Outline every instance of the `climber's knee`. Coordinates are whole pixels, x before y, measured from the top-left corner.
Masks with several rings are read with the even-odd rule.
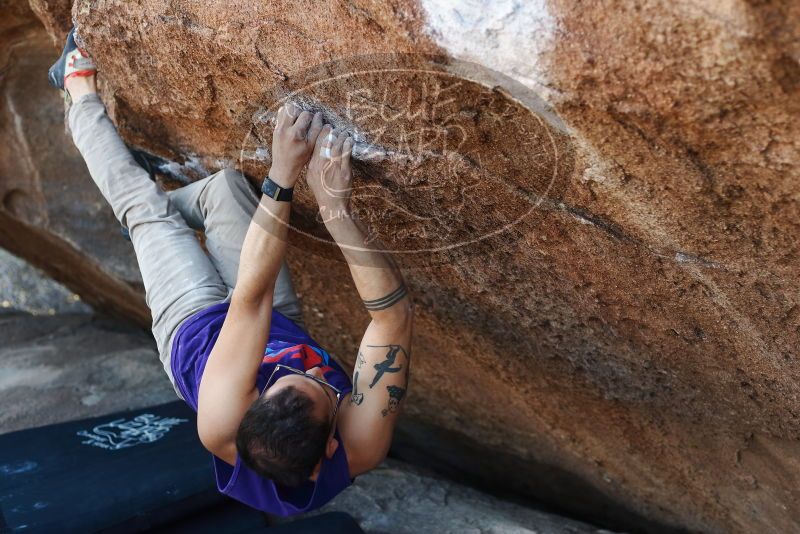
[[[242,173],[233,169],[224,169],[221,176],[227,185],[231,195],[239,201],[239,203],[245,202],[254,206],[258,201],[258,197],[253,186]]]
[[[246,195],[250,196],[254,195],[253,187],[244,176],[242,173],[233,169],[224,169],[212,177],[208,186],[211,190],[209,193],[221,200],[228,200],[232,197],[237,197],[242,195]]]
[[[210,177],[208,183],[204,189],[202,203],[206,211],[213,210],[243,210],[250,216],[259,202],[253,187],[243,174],[233,169],[224,169]]]

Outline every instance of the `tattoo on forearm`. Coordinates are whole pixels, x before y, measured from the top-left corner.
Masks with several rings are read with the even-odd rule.
[[[360,369],[363,365],[365,362],[365,358],[362,352],[360,350],[358,353],[356,365],[356,369]]]
[[[407,292],[407,289],[404,283],[401,283],[400,287],[395,290],[384,297],[372,300],[362,300],[366,308],[371,311],[379,311],[388,308],[392,306],[406,296]]]
[[[387,348],[388,350],[385,361],[373,365],[377,372],[372,382],[369,386],[370,389],[373,388],[385,373],[398,373],[403,367],[399,362],[397,367],[392,367],[395,363],[396,358],[401,351],[408,365],[408,355],[401,345],[367,345],[370,347],[383,348]]]
[[[389,394],[388,404],[387,408],[382,410],[383,417],[385,417],[390,413],[394,413],[398,411],[400,403],[406,393],[406,389],[398,386],[391,385],[386,387]]]
[[[356,405],[360,405],[363,401],[364,397],[363,393],[358,393],[357,389],[358,385],[359,373],[355,372],[354,376],[353,387],[350,400],[351,404]]]

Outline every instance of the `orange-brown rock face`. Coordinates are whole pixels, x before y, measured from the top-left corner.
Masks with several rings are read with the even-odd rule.
[[[83,39],[101,69],[106,101],[126,140],[196,172],[232,164],[257,179],[269,168],[269,115],[287,98],[321,111],[358,137],[355,205],[404,268],[418,303],[412,386],[396,452],[479,482],[543,499],[567,511],[629,527],[658,524],[715,532],[791,532],[800,524],[800,428],[798,198],[800,75],[800,13],[796,3],[734,0],[703,8],[690,2],[465,2],[458,12],[438,1],[213,3],[150,0],[140,3],[79,1],[72,7]],[[312,333],[350,364],[367,319],[343,264],[320,227],[310,195],[300,189],[290,256]],[[38,12],[55,11],[37,0]]]

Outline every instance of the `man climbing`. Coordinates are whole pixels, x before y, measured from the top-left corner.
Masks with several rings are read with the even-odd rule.
[[[178,395],[196,410],[199,440],[211,452],[219,491],[261,510],[286,516],[318,508],[350,484],[354,477],[379,465],[389,449],[400,403],[407,389],[413,311],[402,277],[390,257],[372,245],[350,211],[352,137],[323,123],[322,117],[286,104],[278,113],[272,144],[272,164],[259,200],[242,174],[227,169],[170,193],[163,192],[138,165],[116,131],[96,92],[96,68],[91,58],[76,45],[73,30],[62,55],[50,71],[51,84],[65,90],[72,103],[67,117],[75,144],[83,156],[92,177],[122,225],[128,229],[142,275],[161,362]],[[351,400],[352,384],[340,366],[303,330],[301,311],[284,258],[293,186],[308,163],[307,179],[329,232],[342,250],[356,287],[371,316],[355,365],[356,400]],[[194,229],[205,231],[207,255],[195,237]]]

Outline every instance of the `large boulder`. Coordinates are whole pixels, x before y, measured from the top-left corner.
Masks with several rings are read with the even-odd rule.
[[[269,115],[286,99],[294,99],[358,135],[355,205],[381,241],[396,253],[418,301],[412,385],[395,452],[480,484],[543,499],[570,512],[629,527],[677,527],[715,532],[794,531],[800,522],[800,372],[797,365],[800,324],[797,169],[799,160],[800,6],[789,0],[762,2],[738,0],[714,4],[658,1],[465,1],[458,7],[436,0],[349,1],[317,7],[306,2],[228,3],[152,0],[136,3],[78,0],[71,11],[103,75],[103,97],[125,140],[175,163],[166,169],[210,171],[225,165],[240,168],[257,180],[269,166]],[[312,333],[350,364],[367,319],[344,267],[321,229],[308,191],[300,190],[296,207],[290,255]],[[31,0],[45,21],[64,20],[63,4]],[[62,175],[39,174],[56,183]]]

